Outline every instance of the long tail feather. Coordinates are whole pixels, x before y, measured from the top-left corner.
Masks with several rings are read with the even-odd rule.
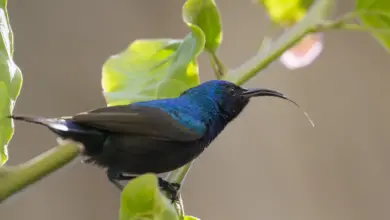
[[[89,155],[95,154],[100,152],[104,142],[106,139],[106,135],[102,132],[98,130],[83,127],[75,123],[71,119],[59,118],[48,118],[44,117],[34,116],[11,115],[6,117],[13,119],[41,125],[45,126],[58,135],[63,139],[71,139],[79,142],[83,144],[87,151]]]
[[[54,132],[58,134],[64,134],[61,132],[67,132],[71,130],[74,131],[80,132],[84,132],[84,129],[81,129],[80,127],[68,122],[64,119],[50,118],[35,116],[25,116],[19,115],[21,116],[10,115],[12,116],[8,116],[8,118],[13,118],[11,119],[23,121],[36,124],[42,125],[47,127]]]
[[[78,133],[93,132],[92,130],[86,129],[75,124],[71,121],[65,120],[67,119],[57,118],[49,118],[37,116],[26,116],[18,115],[20,116],[18,116],[12,115],[7,117],[15,120],[19,120],[27,122],[46,126],[47,127],[54,132],[60,135],[64,135],[63,131],[64,132],[73,132]]]
[[[18,115],[20,116],[11,115],[6,117],[16,120],[18,120],[28,122],[36,124],[45,125],[43,126],[48,126],[50,125],[48,124],[53,122],[53,119],[51,119],[43,117],[30,116],[26,116]]]

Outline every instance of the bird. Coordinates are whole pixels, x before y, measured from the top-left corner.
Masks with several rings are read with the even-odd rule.
[[[124,186],[118,182],[131,179],[146,173],[152,173],[159,174],[171,171],[183,166],[197,158],[225,128],[231,122],[241,113],[253,97],[271,96],[287,100],[298,106],[299,105],[278,91],[262,88],[246,89],[228,81],[220,80],[210,80],[188,89],[176,97],[142,101],[125,105],[109,106],[95,109],[72,116],[53,118],[17,115],[10,115],[9,118],[42,125],[48,128],[63,140],[70,140],[83,144],[83,155],[87,158],[82,162],[97,165],[95,166],[106,169],[107,178],[121,190]],[[174,202],[181,184],[170,183],[159,177],[159,182],[161,189],[169,193]]]

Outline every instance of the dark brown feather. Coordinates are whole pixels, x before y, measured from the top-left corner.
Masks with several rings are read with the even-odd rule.
[[[107,167],[131,174],[142,174],[147,172],[160,173],[171,171],[184,165],[198,156],[203,152],[204,148],[202,144],[196,141],[192,142],[183,142],[163,140],[159,140],[144,136],[117,134],[111,134],[106,141],[101,153],[95,156],[92,156],[84,162],[95,164],[102,167]]]
[[[71,119],[78,124],[115,133],[123,133],[144,135],[158,139],[163,139],[175,141],[192,141],[200,139],[203,136],[194,132],[182,125],[167,113],[160,110],[160,109],[148,107],[138,107],[129,105],[131,106],[116,106],[101,108],[73,116]]]

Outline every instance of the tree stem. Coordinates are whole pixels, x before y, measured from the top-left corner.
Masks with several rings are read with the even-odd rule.
[[[290,29],[283,34],[279,37],[267,47],[251,58],[243,64],[237,68],[229,71],[227,75],[222,79],[230,81],[238,85],[242,85],[249,80],[266,67],[277,59],[287,50],[298,42],[309,33],[313,32],[314,29],[326,19],[330,10],[333,5],[333,0],[317,0],[312,6],[304,18]]]
[[[213,70],[215,74],[217,79],[220,79],[226,74],[226,70],[223,64],[216,54],[215,52],[209,52],[210,60],[211,65]]]
[[[42,154],[20,165],[7,167],[2,167],[0,171],[0,203],[2,202],[19,191],[34,183],[38,181],[44,177],[62,167],[73,160],[77,156],[81,153],[82,148],[78,144],[74,143],[67,143],[69,144],[61,145],[57,146]]]
[[[168,174],[166,178],[167,181],[173,183],[177,183],[181,185],[183,185],[183,184],[188,173],[194,161],[192,161],[182,167],[175,170],[169,173]],[[185,214],[184,209],[183,201],[179,192],[179,198],[176,202],[175,200],[175,208],[180,218],[183,218],[184,214]]]

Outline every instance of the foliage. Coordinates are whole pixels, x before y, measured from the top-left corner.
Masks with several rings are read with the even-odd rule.
[[[158,181],[155,175],[151,174],[146,174],[136,178],[132,181],[125,187],[121,196],[121,203],[120,220],[143,219],[154,219],[158,220],[163,219],[168,219],[177,220],[178,218],[177,214],[173,206],[170,205],[170,201],[161,193],[158,187]]]
[[[0,44],[0,166],[4,164],[8,160],[7,146],[14,132],[13,125],[12,121],[4,117],[10,114],[13,110],[14,104],[20,92],[21,87],[22,83],[22,75],[20,70],[18,66],[14,63],[13,58],[13,35],[11,27],[9,21],[7,9],[7,0],[0,0],[0,31],[2,40]]]
[[[183,40],[164,39],[148,40],[138,40],[132,43],[124,52],[110,57],[103,66],[103,72],[102,83],[104,91],[104,95],[108,105],[113,105],[128,104],[134,102],[176,96],[182,91],[199,84],[198,68],[196,58],[203,48],[204,42],[204,37],[200,31],[195,29]]]
[[[368,28],[372,29],[372,34],[390,53],[390,0],[356,0],[356,4],[355,11],[358,15],[362,24]]]
[[[390,4],[388,0],[356,0],[356,7],[339,19],[329,20],[329,14],[334,5],[332,0],[257,0],[258,4],[263,6],[271,20],[282,28],[290,28],[279,37],[274,39],[255,56],[251,58],[238,68],[226,71],[216,53],[222,42],[222,24],[218,9],[214,0],[187,0],[183,6],[182,17],[189,29],[189,33],[182,39],[140,39],[131,43],[126,50],[110,57],[103,65],[102,80],[103,93],[108,106],[127,104],[139,101],[164,98],[177,96],[184,91],[199,84],[199,77],[197,57],[205,51],[211,58],[211,64],[218,78],[222,77],[239,85],[247,81],[274,61],[283,53],[309,34],[335,29],[358,30],[369,31],[386,49],[390,51]],[[121,194],[120,220],[140,219],[173,220],[179,219],[190,220],[196,220],[196,217],[185,216],[182,202],[176,206],[172,205],[159,190],[155,174],[145,174],[130,181]],[[1,119],[12,112],[13,104],[19,93],[22,81],[21,73],[12,60],[13,48],[12,32],[9,25],[6,7],[6,1],[2,0],[0,18],[3,43],[0,48],[1,57],[0,82],[0,109]],[[13,129],[10,120],[0,119],[0,126],[0,165],[6,161],[6,152],[5,148],[12,135]],[[31,162],[18,171],[29,169],[29,175],[37,177],[43,176],[42,168],[35,170],[30,168],[37,162]],[[6,186],[7,180],[3,178],[4,174],[13,173],[12,169],[8,170],[0,169],[0,186]],[[182,184],[186,173],[190,169],[188,164],[186,169],[180,169],[175,172],[182,172],[175,181]],[[44,169],[46,173],[59,167],[59,164],[50,159],[50,168]],[[7,190],[7,187],[0,187],[0,201],[4,200],[2,190]],[[360,19],[360,23],[353,23],[356,18]],[[41,165],[46,160],[40,160]],[[17,177],[17,173],[12,176]]]
[[[205,49],[211,53],[215,53],[222,41],[222,37],[221,22],[218,9],[215,4],[214,0],[187,0],[183,7],[183,18],[184,22],[188,24],[188,26],[193,27],[195,26],[203,31],[206,40],[205,43]]]
[[[259,3],[263,5],[266,9],[270,19],[274,22],[280,25],[284,25],[289,26],[296,23],[300,21],[306,13],[308,8],[310,7],[314,0],[258,0]]]

